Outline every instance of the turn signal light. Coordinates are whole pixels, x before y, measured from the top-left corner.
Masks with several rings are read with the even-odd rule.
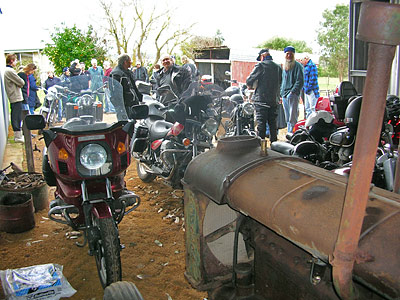
[[[79,106],[74,106],[73,108],[74,110],[78,110],[79,108]]]
[[[125,151],[126,153],[126,148],[124,143],[120,142],[119,141],[117,148],[117,152],[120,154],[124,153]]]
[[[62,160],[67,160],[69,156],[67,152],[63,147],[62,149],[60,149],[58,154],[58,158]]]
[[[190,139],[186,138],[184,138],[183,141],[183,145],[185,146],[189,146],[191,142]]]

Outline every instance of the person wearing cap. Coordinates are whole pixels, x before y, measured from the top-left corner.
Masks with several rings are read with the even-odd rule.
[[[306,119],[312,112],[315,112],[315,108],[317,101],[319,97],[318,72],[318,71],[316,66],[308,56],[305,56],[302,61],[302,63],[304,66],[304,88],[303,86],[304,94],[304,102],[306,115]]]
[[[278,64],[274,63],[272,57],[269,52],[269,49],[262,49],[258,54],[257,61],[261,61],[254,68],[250,75],[246,80],[246,84],[251,88],[255,87],[254,100],[255,101],[256,113],[257,129],[258,135],[261,139],[265,139],[266,135],[266,124],[268,124],[270,131],[270,141],[273,142],[277,140],[277,106],[279,103],[279,89],[282,77],[282,69]]]
[[[280,92],[285,113],[285,117],[287,124],[287,131],[292,132],[298,118],[298,109],[299,99],[300,93],[303,87],[304,81],[303,68],[302,64],[295,60],[295,48],[292,46],[288,46],[284,48],[285,57],[285,61],[283,70],[282,75],[282,82]]]

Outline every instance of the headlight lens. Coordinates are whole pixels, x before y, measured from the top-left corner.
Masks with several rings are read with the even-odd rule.
[[[86,168],[92,170],[98,169],[100,168],[106,163],[107,159],[107,153],[105,149],[101,145],[97,144],[88,144],[81,150],[80,157],[80,163]]]
[[[50,87],[46,96],[46,98],[50,101],[52,101],[56,99],[57,95],[57,89],[54,87]]]
[[[81,100],[78,100],[81,106],[91,106],[94,101],[93,102],[93,98],[89,95],[82,95],[80,99]]]
[[[210,136],[211,136],[215,135],[218,129],[218,124],[216,120],[212,118],[208,118],[210,119],[207,119],[205,123],[204,123],[202,127],[202,131]]]
[[[250,116],[254,114],[254,112],[255,108],[253,104],[249,102],[245,102],[247,103],[244,103],[243,107],[243,111],[246,116]]]

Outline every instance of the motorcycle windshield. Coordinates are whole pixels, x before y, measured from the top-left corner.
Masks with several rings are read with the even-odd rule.
[[[100,76],[91,76],[87,74],[85,75],[79,75],[66,78],[56,86],[58,97],[62,103],[62,110],[67,123],[78,118],[85,120],[91,124],[99,122],[103,122],[112,123],[118,121],[123,121],[128,120],[128,114],[127,109],[124,104],[123,89],[120,83],[110,77]],[[105,108],[111,114],[103,117],[103,112]]]

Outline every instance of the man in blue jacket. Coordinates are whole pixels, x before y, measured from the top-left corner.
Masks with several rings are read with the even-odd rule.
[[[303,87],[304,81],[303,68],[301,64],[295,60],[295,48],[292,46],[288,46],[284,48],[285,58],[285,62],[282,74],[282,82],[280,92],[284,108],[287,125],[287,131],[292,132],[295,124],[297,123],[298,115],[298,106],[300,93]]]
[[[306,119],[312,112],[315,112],[315,107],[318,99],[320,95],[319,93],[318,76],[318,71],[316,66],[308,56],[305,56],[303,60],[304,70],[304,102],[306,115]]]

